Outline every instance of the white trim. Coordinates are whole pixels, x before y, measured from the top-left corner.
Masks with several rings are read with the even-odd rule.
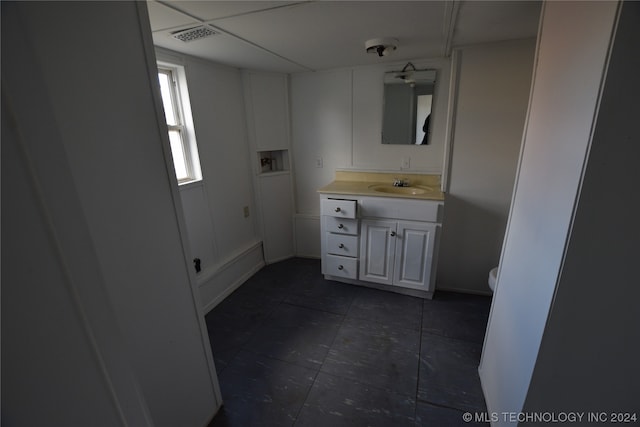
[[[222,263],[215,266],[209,267],[199,274],[198,281],[198,285],[203,294],[214,293],[209,297],[205,295],[202,301],[203,312],[207,313],[234,291],[264,266],[265,264],[262,254],[262,242],[258,241],[250,245],[243,250],[228,258]]]
[[[162,107],[162,101],[158,87],[152,83],[157,81],[157,66],[146,2],[135,2],[139,18],[143,49],[145,57],[149,79],[151,93],[155,104],[156,118],[158,125],[160,141],[162,146],[174,211],[182,247],[184,265],[188,275],[194,309],[197,317],[202,346],[208,366],[210,382],[218,408],[214,411],[214,415],[222,404],[222,396],[208,336],[208,331],[205,323],[204,316],[201,306],[201,300],[194,273],[189,248],[188,233],[180,193],[172,159],[168,134],[165,129],[166,123]]]
[[[457,90],[459,83],[460,51],[456,49],[452,51],[451,59],[448,94],[447,115],[444,142],[444,155],[441,179],[441,191],[446,193],[449,188],[451,165],[451,160],[453,156],[453,149],[455,134],[455,125],[457,101]]]

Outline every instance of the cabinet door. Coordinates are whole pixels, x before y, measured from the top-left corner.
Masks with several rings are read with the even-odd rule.
[[[361,224],[360,272],[359,279],[361,280],[385,284],[392,284],[393,278],[393,261],[395,244],[396,228],[397,223],[393,221],[363,220]]]
[[[438,225],[430,223],[406,222],[398,222],[395,251],[395,259],[393,284],[409,288],[424,290],[426,291],[431,290],[432,275],[433,265],[432,265],[436,234]]]

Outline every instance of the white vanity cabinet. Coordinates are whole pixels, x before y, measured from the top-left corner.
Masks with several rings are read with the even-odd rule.
[[[398,198],[321,194],[321,229],[322,271],[326,278],[374,287],[429,298],[433,295],[435,284],[435,269],[438,240],[444,203],[440,201]]]

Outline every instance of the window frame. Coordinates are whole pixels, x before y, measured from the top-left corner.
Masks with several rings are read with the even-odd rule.
[[[190,103],[186,81],[186,77],[183,66],[163,61],[157,61],[158,80],[161,74],[168,76],[170,93],[170,101],[174,111],[175,125],[166,123],[169,140],[171,144],[171,132],[177,132],[179,136],[184,158],[184,164],[187,176],[179,179],[176,169],[173,149],[170,149],[172,156],[174,171],[179,185],[202,181],[202,176],[190,105]],[[166,122],[166,112],[164,112],[164,99],[160,90],[160,94],[163,105],[163,116]]]

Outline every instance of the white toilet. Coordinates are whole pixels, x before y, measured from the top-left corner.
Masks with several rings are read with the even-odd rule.
[[[494,267],[489,273],[488,282],[488,284],[492,292],[496,291],[495,290],[496,281],[498,269],[498,267]]]

